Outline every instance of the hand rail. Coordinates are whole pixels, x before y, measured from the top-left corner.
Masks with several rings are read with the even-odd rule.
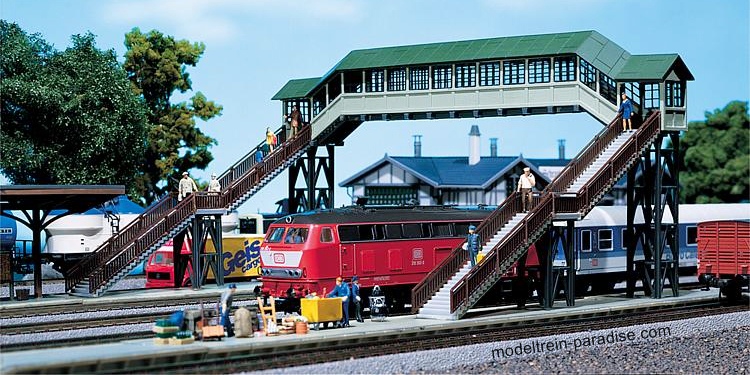
[[[483,261],[473,268],[451,288],[450,305],[450,312],[454,313],[461,307],[468,303],[471,295],[482,287],[489,279],[498,278],[515,262],[514,256],[524,251],[541,235],[556,213],[568,213],[575,212],[585,215],[589,212],[603,195],[622,175],[633,160],[639,158],[641,152],[653,142],[660,129],[660,114],[657,110],[638,128],[634,136],[630,137],[593,177],[581,189],[574,197],[564,196],[553,189],[543,191],[541,199],[530,212],[504,239],[488,252]],[[580,160],[589,159],[589,164],[596,158],[596,154],[594,157],[584,156]],[[606,135],[593,143],[603,142],[608,136]]]
[[[222,174],[224,178],[222,191],[216,195],[198,191],[177,204],[171,195],[167,195],[139,216],[117,234],[108,239],[71,269],[66,278],[66,290],[73,290],[76,284],[89,275],[89,293],[93,292],[108,282],[110,278],[140,256],[145,251],[156,243],[169,231],[191,216],[198,209],[212,209],[227,208],[251,188],[259,183],[263,177],[282,165],[289,158],[310,143],[311,125],[301,127],[296,136],[287,141],[284,135],[283,127],[277,130],[277,138],[284,141],[258,164],[254,159],[248,160],[262,146],[257,146],[239,162],[235,164]]]

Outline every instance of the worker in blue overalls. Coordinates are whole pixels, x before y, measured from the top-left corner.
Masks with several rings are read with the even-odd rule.
[[[349,314],[348,310],[349,304],[349,300],[351,293],[350,289],[347,283],[343,281],[342,277],[338,276],[336,280],[336,286],[328,295],[329,298],[333,298],[338,297],[342,299],[342,313],[343,311],[342,319],[337,325],[337,327],[349,327]]]
[[[351,297],[354,304],[355,310],[355,317],[358,322],[364,322],[361,316],[361,299],[360,292],[359,279],[356,275],[352,277],[351,292]]]
[[[481,249],[481,246],[479,236],[475,231],[477,226],[471,225],[468,227],[467,244],[467,250],[468,250],[472,268],[476,265],[476,260],[477,256]]]

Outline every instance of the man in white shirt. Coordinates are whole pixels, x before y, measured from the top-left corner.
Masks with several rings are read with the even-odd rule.
[[[219,193],[221,190],[220,182],[219,182],[215,173],[212,173],[210,183],[209,181],[208,188],[208,192],[211,193]]]
[[[532,201],[532,189],[535,185],[535,178],[533,174],[531,174],[529,167],[523,168],[524,174],[520,176],[518,183],[517,191],[521,192],[522,198],[522,202],[523,212],[527,212],[531,209]]]
[[[186,197],[190,194],[198,191],[197,185],[193,179],[188,176],[188,172],[183,172],[183,178],[179,181],[178,201],[180,201]]]

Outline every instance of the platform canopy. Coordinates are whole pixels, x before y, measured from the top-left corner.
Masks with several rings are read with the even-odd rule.
[[[36,297],[42,297],[41,248],[41,232],[50,224],[58,219],[71,214],[81,213],[98,206],[121,195],[125,194],[125,187],[121,185],[2,185],[0,189],[0,208],[2,216],[10,217],[28,227],[31,231],[33,236],[32,247],[32,255],[34,263],[34,279],[35,293]],[[23,212],[23,217],[16,216],[10,211],[19,211]],[[54,217],[49,218],[50,213],[57,210]]]

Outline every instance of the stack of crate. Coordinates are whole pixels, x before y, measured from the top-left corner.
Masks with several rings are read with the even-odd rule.
[[[156,335],[154,339],[154,343],[162,345],[170,344],[170,339],[174,337],[177,332],[179,331],[179,327],[175,326],[170,319],[157,319],[152,330]]]

